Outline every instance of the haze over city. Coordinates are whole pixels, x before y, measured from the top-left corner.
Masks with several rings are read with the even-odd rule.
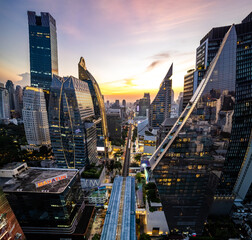
[[[93,73],[99,84],[103,95],[109,100],[122,99],[133,101],[143,96],[143,92],[150,92],[153,99],[172,61],[174,68],[172,82],[176,100],[179,92],[183,92],[183,78],[187,70],[195,67],[195,50],[199,45],[199,41],[209,28],[227,25],[234,22],[239,22],[250,11],[252,4],[251,0],[236,1],[232,0],[218,1],[205,1],[195,0],[191,1],[139,0],[118,1],[114,0],[106,1],[94,1],[90,0],[84,1],[26,1],[2,1],[0,11],[0,28],[2,33],[0,51],[0,81],[4,83],[9,79],[23,86],[30,84],[29,68],[29,52],[27,18],[27,9],[38,12],[50,12],[57,21],[57,30],[59,65],[59,76],[78,76],[77,64],[81,55],[85,58],[87,68]]]

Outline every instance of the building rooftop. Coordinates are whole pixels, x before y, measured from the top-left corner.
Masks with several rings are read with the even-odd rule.
[[[72,180],[78,173],[78,170],[74,169],[69,169],[49,168],[51,169],[45,168],[30,168],[23,172],[16,178],[12,178],[4,183],[2,186],[4,192],[32,192],[37,193],[35,192],[44,193],[59,193],[63,192]]]
[[[13,163],[9,163],[5,164],[2,168],[1,166],[1,170],[13,170],[24,164],[23,162],[11,162]]]

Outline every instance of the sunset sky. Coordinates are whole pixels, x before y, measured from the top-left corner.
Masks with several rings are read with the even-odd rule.
[[[125,99],[129,101],[134,101],[143,96],[144,92],[150,92],[152,100],[172,62],[173,62],[173,88],[175,92],[175,98],[183,88],[183,78],[187,70],[195,67],[195,52],[200,40],[211,28],[239,22],[252,11],[252,0],[186,0],[182,1],[166,0],[45,0],[41,1],[31,0],[0,0],[0,82],[6,82],[9,78],[17,84],[26,85],[29,79],[29,50],[27,10],[34,11],[39,15],[43,12],[48,12],[55,18],[57,27],[59,74],[61,76],[72,75],[78,78],[78,63],[81,56],[85,59],[88,70],[93,74],[100,86],[106,100]]]

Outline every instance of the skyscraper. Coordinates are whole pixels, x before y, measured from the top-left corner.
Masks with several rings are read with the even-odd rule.
[[[58,166],[65,168],[76,168],[81,169],[87,165],[92,163],[96,163],[97,159],[96,138],[96,126],[94,122],[94,109],[92,100],[88,85],[87,83],[71,76],[69,77],[61,77],[54,75],[50,91],[49,112],[49,119],[51,142],[54,155]]]
[[[240,169],[242,172],[241,166],[244,166],[243,162],[245,163],[247,157],[246,153],[248,149],[252,126],[252,73],[251,62],[252,54],[251,50],[252,40],[252,13],[243,20],[241,24],[236,24],[235,26],[237,33],[237,42],[236,65],[236,83],[235,106],[233,118],[233,124],[231,134],[231,138],[223,172],[223,176],[220,185],[217,190],[217,194],[221,197],[224,195],[228,196],[232,195],[234,185],[235,185]],[[251,187],[248,195],[252,196]]]
[[[0,119],[6,119],[10,118],[10,111],[9,98],[9,94],[7,89],[5,87],[4,89],[4,84],[2,83],[0,83]]]
[[[50,140],[48,120],[46,108],[46,103],[45,101],[43,89],[32,87],[25,87],[24,91],[23,102],[23,120],[25,129],[26,137],[28,144],[33,145],[44,145],[48,146],[51,144]]]
[[[184,77],[184,82],[183,99],[183,109],[184,109],[193,95],[193,91],[194,75],[194,69],[189,69],[191,70],[188,70],[186,75]]]
[[[19,117],[23,116],[22,115],[23,103],[23,90],[21,86],[17,85],[16,87],[15,94],[15,109],[18,116]]]
[[[87,83],[91,94],[94,110],[96,122],[97,136],[97,146],[100,147],[104,147],[105,157],[107,157],[108,137],[107,119],[103,96],[102,95],[98,84],[95,79],[89,71],[87,70],[84,58],[82,56],[78,65],[79,69],[79,79]]]
[[[171,105],[171,98],[172,82],[171,77],[173,73],[173,64],[172,64],[165,77],[160,85],[160,88],[155,98],[151,104],[150,106],[149,113],[149,127],[153,129],[158,129],[165,119],[170,117]]]
[[[144,97],[139,100],[139,116],[146,116],[146,113],[147,109],[151,108],[150,107],[150,94],[148,93],[144,93]]]
[[[14,85],[12,81],[10,80],[7,81],[5,86],[8,91],[9,95],[9,103],[10,109],[11,111],[15,110],[15,94]]]
[[[231,131],[230,124],[234,110],[234,101],[236,50],[237,34],[233,25],[225,36],[215,58],[210,65],[205,75],[196,91],[183,112],[156,151],[150,159],[151,168],[156,182],[167,221],[171,231],[192,231],[200,234],[201,233],[214,197],[214,194],[218,184],[228,147],[230,133]]]
[[[35,12],[28,11],[29,36],[30,58],[30,70],[31,86],[36,87],[42,88],[44,90],[49,90],[51,83],[53,74],[58,74],[58,61],[57,44],[56,23],[55,19],[48,13],[44,12],[41,12],[41,16],[37,16]]]
[[[126,100],[124,98],[122,101],[122,105],[126,108]]]

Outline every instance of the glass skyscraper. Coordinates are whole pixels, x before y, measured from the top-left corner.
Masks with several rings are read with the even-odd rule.
[[[96,127],[93,120],[94,116],[94,109],[92,100],[88,85],[87,83],[71,76],[64,78],[54,75],[50,90],[49,113],[49,125],[52,149],[58,166],[65,168],[76,168],[81,169],[91,163],[96,163],[97,159],[96,138]]]
[[[233,118],[233,125],[231,135],[230,144],[224,167],[222,180],[217,192],[220,197],[224,195],[231,195],[239,173],[245,159],[247,150],[249,146],[249,140],[251,135],[252,123],[252,50],[252,23],[251,14],[240,23],[235,26],[237,33],[237,43],[236,66],[236,100]],[[248,195],[252,196],[251,187]]]
[[[90,72],[87,70],[84,58],[82,56],[78,65],[79,71],[79,79],[87,83],[90,91],[93,103],[96,122],[97,136],[97,147],[104,147],[105,156],[107,156],[108,138],[108,133],[107,120],[104,102],[104,100],[97,82]]]
[[[155,98],[151,104],[149,110],[149,127],[152,129],[158,129],[165,119],[170,117],[171,105],[171,96],[172,84],[172,80],[170,79],[173,73],[173,64],[172,64],[165,77],[160,85],[160,88]]]
[[[232,116],[234,112],[235,94],[235,82],[236,48],[237,37],[234,25],[232,26],[224,38],[216,56],[210,65],[205,75],[196,91],[186,107],[164,140],[150,159],[151,168],[158,190],[169,227],[172,232],[192,232],[201,233],[214,197],[214,194],[219,181],[226,154],[228,147],[232,123]]]
[[[28,11],[29,37],[30,59],[30,68],[31,86],[41,88],[45,90],[49,90],[51,83],[53,74],[58,74],[58,61],[57,44],[56,23],[55,19],[48,13],[44,12],[41,12],[41,16],[37,16],[35,12]]]

